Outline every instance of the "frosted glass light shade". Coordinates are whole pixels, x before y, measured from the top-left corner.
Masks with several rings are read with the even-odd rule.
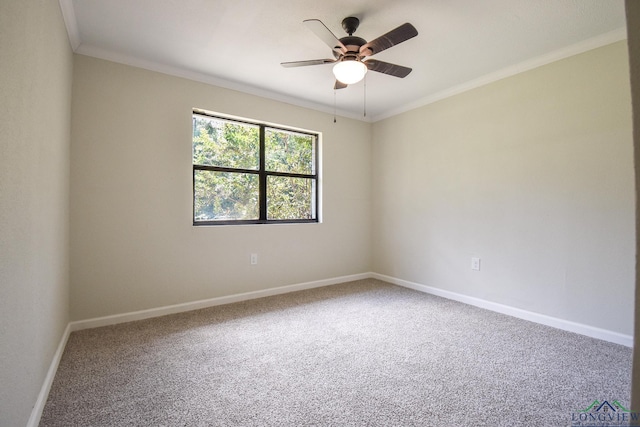
[[[367,71],[367,68],[365,64],[359,61],[355,60],[345,60],[337,63],[333,68],[333,72],[337,80],[345,84],[353,84],[358,82],[363,79]]]

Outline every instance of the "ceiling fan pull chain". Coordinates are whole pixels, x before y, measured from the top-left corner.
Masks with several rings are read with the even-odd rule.
[[[336,123],[337,119],[336,121],[336,90],[334,87],[334,118],[333,122]]]
[[[364,108],[363,106],[364,111],[363,113],[365,118],[366,116],[366,98],[367,80],[366,75],[365,73],[364,82]]]

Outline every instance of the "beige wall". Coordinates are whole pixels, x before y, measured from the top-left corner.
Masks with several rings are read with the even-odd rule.
[[[84,56],[76,55],[74,69],[71,165],[71,245],[72,319],[78,320],[360,273],[370,272],[370,124],[341,118],[334,124],[331,115],[162,74]],[[191,112],[193,107],[279,124],[322,132],[323,223],[315,224],[193,227],[192,222],[191,143]],[[250,253],[259,254],[258,266],[250,266]]]
[[[68,225],[70,118],[72,68],[72,55],[58,3],[48,0],[0,1],[0,309],[0,426],[24,426],[27,422],[58,344],[68,321]]]
[[[539,68],[372,125],[341,118],[335,125],[328,115],[219,88],[83,56],[76,56],[74,87],[72,161],[72,319],[81,319],[370,271],[625,334],[632,334],[633,254],[633,174],[626,44],[621,42]],[[316,225],[211,227],[191,227],[190,112],[193,107],[320,131],[324,134],[324,223]],[[370,139],[373,143],[373,224],[369,219]],[[471,256],[482,257],[482,272],[472,272],[469,267]],[[250,267],[247,256],[254,251],[260,255],[260,265]],[[369,263],[371,229],[374,264]],[[606,291],[607,299],[592,296]]]
[[[634,257],[634,194],[629,77],[625,42],[619,42],[517,75],[374,124],[373,131],[373,185],[374,190],[373,247],[373,271],[420,284],[625,334],[633,333]],[[470,270],[471,256],[481,257],[481,272]]]

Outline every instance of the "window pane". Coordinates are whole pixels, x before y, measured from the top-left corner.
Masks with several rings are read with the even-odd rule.
[[[193,115],[193,164],[202,165],[255,170],[259,169],[259,126],[217,119],[204,116]]]
[[[258,188],[259,184],[258,175],[254,174],[194,170],[194,215],[195,221],[232,220],[254,220],[259,218]]]
[[[315,136],[267,128],[265,135],[265,160],[266,170],[276,172],[309,174],[314,174],[315,146]]]
[[[267,176],[267,219],[272,220],[303,219],[315,219],[315,187],[313,179],[275,176]]]

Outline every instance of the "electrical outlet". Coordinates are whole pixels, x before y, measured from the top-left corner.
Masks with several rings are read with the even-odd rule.
[[[253,265],[257,265],[258,263],[258,254],[254,253],[253,252],[250,256],[250,264]]]
[[[472,257],[471,260],[471,269],[476,271],[480,271],[480,258],[476,257]]]

